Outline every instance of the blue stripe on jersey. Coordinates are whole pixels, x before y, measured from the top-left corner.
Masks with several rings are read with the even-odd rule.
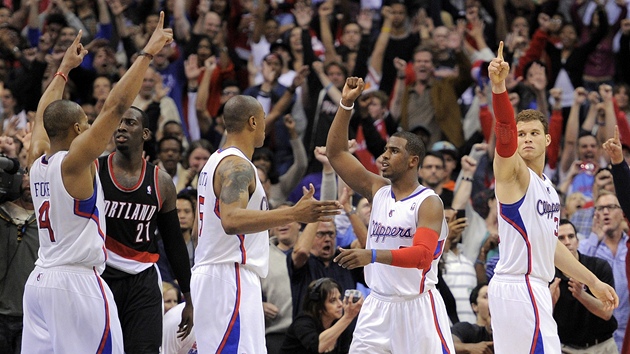
[[[520,208],[525,199],[525,194],[520,200],[512,204],[507,204],[499,203],[499,210],[501,217],[519,233],[522,237],[526,245],[527,251],[527,262],[528,262],[526,275],[530,275],[532,268],[532,263],[531,244],[528,237],[527,231],[521,216],[520,212]]]
[[[105,319],[105,326],[101,340],[98,348],[96,352],[98,354],[111,354],[113,350],[112,344],[112,340],[110,324],[109,310],[109,306],[108,302],[102,282],[102,279],[96,274],[96,270],[94,270],[98,285],[102,296],[104,301]]]
[[[426,190],[430,189],[427,187],[425,187],[416,193],[414,193],[400,200],[400,202],[410,199],[417,196]],[[391,197],[395,200],[396,198],[394,194],[393,189],[390,189],[390,193]]]
[[[534,314],[535,324],[531,347],[530,348],[530,354],[544,353],[543,338],[540,329],[540,317],[537,305],[528,275],[525,275],[525,280],[533,308]]]
[[[216,352],[217,354],[222,353],[230,354],[233,353],[238,353],[239,342],[240,338],[240,312],[239,314],[241,293],[240,280],[240,267],[238,263],[235,263],[236,296],[235,299],[234,309],[227,328],[219,347]]]
[[[431,304],[431,308],[435,326],[437,332],[441,342],[442,348],[442,353],[445,354],[450,354],[450,351],[447,344],[438,320],[438,317],[436,311],[435,305],[435,301],[431,290],[429,290],[428,293],[430,298]]]
[[[75,215],[86,218],[94,220],[96,222],[99,235],[100,235],[103,240],[105,239],[105,235],[100,225],[99,212],[98,208],[96,206],[97,197],[97,193],[96,182],[94,188],[94,192],[92,196],[86,200],[81,200],[75,199],[74,207],[74,211]]]
[[[41,163],[45,165],[48,165],[48,160],[46,159],[46,155],[43,155],[41,159]]]

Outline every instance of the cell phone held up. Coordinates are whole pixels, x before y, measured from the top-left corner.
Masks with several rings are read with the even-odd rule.
[[[353,289],[347,289],[344,294],[345,298],[349,298],[354,303],[358,302],[362,296],[362,294],[359,290]]]
[[[466,217],[465,210],[463,209],[458,209],[456,215],[456,219],[464,218]]]

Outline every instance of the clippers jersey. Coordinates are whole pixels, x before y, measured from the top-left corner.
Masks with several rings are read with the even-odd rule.
[[[69,151],[60,151],[47,158],[44,154],[34,162],[30,170],[30,184],[33,202],[38,222],[40,246],[36,265],[45,268],[68,265],[78,265],[96,269],[99,274],[103,272],[107,255],[105,248],[105,226],[103,191],[97,174],[94,179],[94,191],[92,196],[85,200],[77,200],[70,195],[64,187],[61,170],[61,163]]]
[[[500,236],[499,251],[500,257],[495,270],[495,274],[523,275],[530,275],[546,282],[553,280],[555,273],[554,258],[560,214],[560,201],[555,189],[547,177],[543,175],[543,180],[529,168],[530,182],[524,197],[512,204],[502,204],[497,198],[499,216],[498,223],[498,232]]]
[[[237,147],[229,147],[218,150],[212,155],[203,168],[198,179],[199,233],[198,245],[195,251],[195,265],[192,270],[200,266],[215,264],[227,264],[238,263],[248,267],[262,278],[266,277],[268,271],[269,249],[269,243],[268,231],[249,234],[229,235],[225,233],[221,223],[219,201],[213,190],[213,182],[217,166],[225,157],[235,155],[247,161],[251,164],[256,180],[256,187],[247,204],[247,210],[268,210],[268,204],[266,196],[253,164]]]
[[[389,184],[379,189],[372,200],[372,210],[368,230],[367,249],[387,249],[392,250],[413,246],[413,238],[417,228],[418,210],[423,201],[430,196],[437,196],[434,191],[421,185],[409,196],[397,202]],[[437,268],[440,257],[443,251],[444,242],[448,234],[448,225],[443,217],[442,227],[438,242],[431,265],[428,269],[404,268],[378,263],[373,263],[365,266],[365,278],[369,288],[383,295],[397,295],[402,296],[422,294],[435,287],[437,280]]]
[[[158,212],[161,208],[160,193],[158,186],[158,168],[154,165],[143,160],[143,167],[139,178],[136,184],[130,188],[125,188],[116,181],[113,170],[113,159],[114,153],[98,158],[98,171],[104,193],[105,203],[104,214],[107,224],[107,233],[106,246],[108,255],[107,266],[131,274],[137,274],[152,266],[160,259],[156,237],[157,221]],[[106,273],[114,277],[107,268]]]

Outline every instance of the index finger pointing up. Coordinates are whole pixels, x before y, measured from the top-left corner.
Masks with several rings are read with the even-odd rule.
[[[82,30],[79,30],[79,31],[73,42],[73,46],[74,45],[76,46],[79,42],[80,44],[80,42],[82,35]]]
[[[156,28],[158,29],[162,29],[164,26],[164,12],[162,11],[160,11],[160,14],[158,23]]]
[[[614,140],[615,142],[619,142],[620,138],[619,137],[619,130],[618,125],[615,125],[614,134]]]
[[[504,60],[503,53],[503,48],[504,44],[503,41],[500,41],[498,50],[497,54],[497,58]]]

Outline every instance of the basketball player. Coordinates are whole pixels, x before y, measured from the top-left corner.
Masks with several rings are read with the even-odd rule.
[[[557,193],[547,177],[542,173],[545,162],[545,151],[550,142],[546,115],[534,110],[524,110],[515,117],[507,92],[505,81],[510,69],[508,63],[503,60],[501,41],[497,57],[488,65],[493,94],[493,104],[497,122],[495,126],[496,142],[496,155],[494,160],[495,188],[499,211],[500,258],[488,289],[495,353],[559,353],[561,349],[556,326],[552,314],[552,302],[548,285],[554,278],[554,265],[574,279],[587,285],[592,293],[603,302],[606,308],[611,309],[618,305],[618,298],[613,288],[598,279],[574,257],[557,239],[560,216],[560,203]]]
[[[125,353],[159,353],[162,338],[163,302],[158,271],[155,264],[159,258],[158,246],[155,232],[157,228],[164,243],[167,257],[186,300],[179,329],[184,338],[192,328],[193,316],[190,295],[190,267],[188,253],[179,224],[176,207],[177,198],[172,178],[165,172],[143,158],[143,144],[150,136],[148,117],[143,111],[133,106],[124,113],[115,135],[116,151],[98,159],[99,176],[103,187],[107,228],[106,246],[108,253],[107,266],[102,276],[110,287],[116,302],[123,333]]]
[[[326,153],[335,171],[349,186],[367,199],[372,206],[366,249],[339,250],[342,252],[334,259],[342,266],[350,269],[365,266],[365,278],[371,290],[359,315],[351,346],[350,352],[373,353],[417,353],[420,347],[423,353],[455,353],[449,326],[449,319],[441,296],[435,288],[437,281],[437,267],[448,232],[441,199],[430,189],[419,184],[417,177],[418,166],[425,154],[425,148],[417,135],[407,132],[397,132],[388,139],[382,158],[382,177],[368,171],[348,150],[348,127],[355,101],[364,88],[363,79],[351,77],[346,80],[340,104],[328,135]]]
[[[40,241],[39,257],[25,287],[24,302],[24,326],[22,348],[23,353],[123,353],[122,335],[115,302],[109,288],[100,276],[106,262],[104,204],[100,181],[96,173],[94,161],[103,152],[120,121],[120,114],[129,108],[142,83],[142,78],[153,54],[157,54],[164,45],[172,41],[172,30],[163,28],[163,13],[161,13],[159,23],[140,56],[123,76],[107,98],[91,130],[86,115],[77,103],[61,99],[69,71],[79,65],[87,51],[80,44],[81,31],[66,53],[57,72],[40,100],[36,115],[28,164],[31,168],[31,188],[38,222]]]
[[[317,201],[313,198],[314,190],[312,184],[299,202],[293,207],[269,211],[266,197],[255,167],[250,161],[255,148],[262,146],[265,136],[265,116],[262,106],[255,98],[248,96],[235,96],[226,102],[224,109],[224,118],[227,135],[225,147],[212,155],[200,173],[198,185],[199,224],[199,236],[191,282],[192,299],[195,307],[194,320],[197,325],[197,342],[200,353],[265,353],[265,331],[260,279],[267,275],[269,252],[268,229],[295,221],[306,223],[330,220],[338,213],[341,205],[334,201]]]

